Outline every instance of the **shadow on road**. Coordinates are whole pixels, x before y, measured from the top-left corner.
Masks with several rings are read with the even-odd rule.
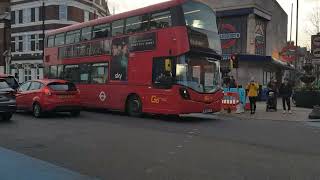
[[[42,118],[38,118],[39,119],[50,119],[61,120],[65,120],[67,118],[75,118],[77,117],[73,117],[69,114],[71,113],[49,113],[48,112],[44,113],[41,117]],[[19,111],[17,112],[16,113],[16,114],[24,116],[30,118],[37,119],[37,118],[34,117],[33,117],[32,113],[23,111]]]
[[[113,111],[102,109],[87,109],[84,111],[90,112],[104,114],[108,115],[112,115],[121,117],[125,117],[135,119],[145,120],[148,119],[159,121],[162,121],[172,123],[198,123],[205,122],[218,121],[218,119],[202,117],[191,116],[185,115],[181,116],[173,115],[163,115],[149,114],[145,114],[141,117],[129,117],[126,113],[117,111]]]

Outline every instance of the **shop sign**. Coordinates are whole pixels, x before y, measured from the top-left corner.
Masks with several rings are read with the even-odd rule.
[[[295,43],[288,43],[286,47],[284,47],[280,53],[280,54],[282,61],[289,62],[290,62],[294,61],[296,57],[296,53],[297,49],[295,45],[293,44]]]
[[[311,45],[312,43],[311,49],[311,53],[313,57],[313,61],[315,61],[320,62],[320,34],[316,35],[313,35],[311,39]]]

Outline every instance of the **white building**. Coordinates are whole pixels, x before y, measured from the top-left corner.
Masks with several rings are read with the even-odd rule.
[[[104,16],[109,15],[109,11],[106,2],[103,0],[10,0],[11,10],[11,50],[12,54],[11,65],[11,73],[16,76],[19,82],[35,79],[39,79],[43,78],[44,71],[43,64],[43,38],[44,40],[43,30],[46,31],[59,28],[77,23],[92,20]],[[43,7],[43,1],[44,3],[44,10]]]

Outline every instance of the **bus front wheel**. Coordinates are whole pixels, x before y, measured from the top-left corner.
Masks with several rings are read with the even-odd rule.
[[[129,116],[136,117],[140,117],[142,114],[142,103],[139,97],[140,96],[135,95],[131,95],[128,100],[127,103],[127,112]]]

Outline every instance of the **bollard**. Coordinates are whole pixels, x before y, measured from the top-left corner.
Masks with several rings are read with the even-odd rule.
[[[314,107],[313,111],[309,114],[309,119],[320,119],[320,106],[314,106]]]

